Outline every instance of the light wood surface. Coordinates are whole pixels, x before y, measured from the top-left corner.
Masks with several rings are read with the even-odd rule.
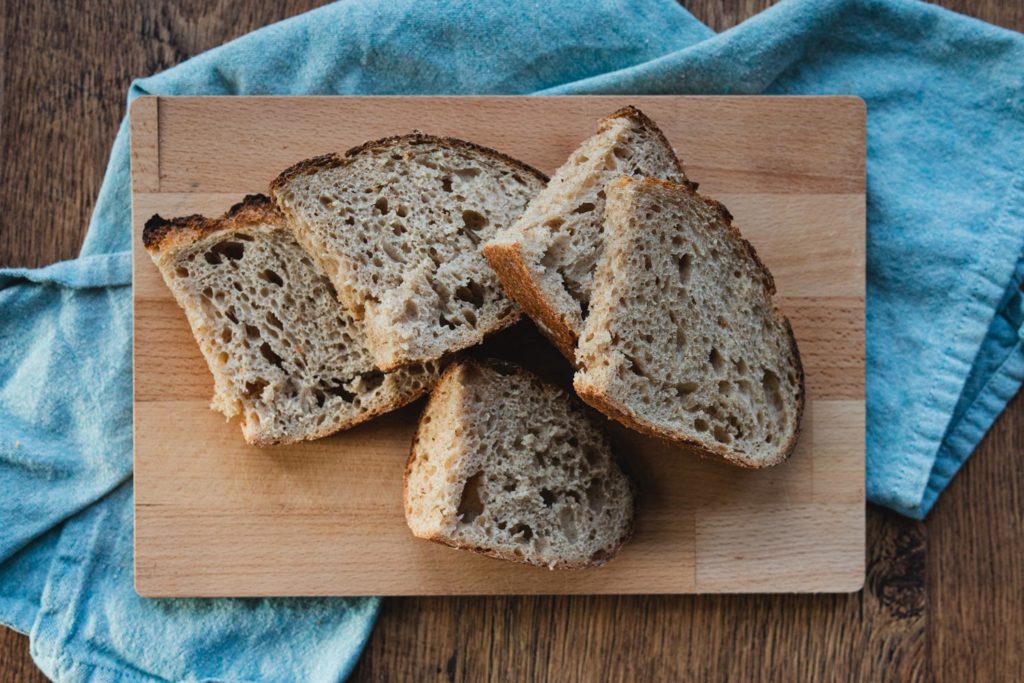
[[[138,592],[150,596],[657,593],[858,590],[864,577],[864,108],[855,98],[405,98],[144,98],[132,107],[135,334],[136,578]],[[261,191],[280,170],[301,159],[413,128],[482,142],[551,173],[592,130],[598,118],[632,101],[658,121],[705,192],[725,201],[776,277],[782,306],[791,317],[805,359],[809,397],[800,444],[789,463],[764,472],[741,471],[617,429],[617,447],[639,487],[636,535],[615,560],[601,570],[555,572],[482,558],[412,538],[404,523],[401,478],[419,405],[321,441],[273,450],[245,446],[237,428],[207,408],[213,383],[179,310],[141,245],[141,228],[150,215],[217,214],[248,192]],[[522,362],[547,344],[525,324],[486,347],[497,354],[511,345]],[[566,372],[547,362],[549,376]]]

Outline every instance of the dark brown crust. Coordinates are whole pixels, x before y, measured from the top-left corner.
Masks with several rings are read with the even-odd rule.
[[[575,350],[577,339],[567,321],[551,306],[528,269],[521,252],[522,247],[519,243],[505,244],[484,244],[483,252],[506,292],[537,324],[538,328],[553,344],[571,364],[575,365]]]
[[[271,196],[275,196],[281,189],[295,178],[316,173],[320,171],[347,165],[357,158],[366,153],[388,148],[399,144],[440,146],[480,153],[509,164],[546,184],[549,178],[542,172],[523,162],[494,149],[456,138],[430,135],[418,132],[393,136],[365,142],[342,153],[330,153],[298,162],[284,171],[271,182],[270,187]]]
[[[723,447],[708,446],[697,441],[647,423],[634,412],[597,390],[574,379],[574,388],[581,399],[602,413],[632,430],[673,443],[689,447],[702,455],[722,458],[731,464],[750,469],[761,469],[783,462],[791,455],[796,446],[802,425],[802,419],[805,403],[805,377],[798,346],[788,318],[774,305],[775,285],[773,277],[750,242],[743,238],[739,230],[732,222],[733,218],[724,205],[714,200],[701,195],[689,186],[652,178],[621,177],[611,183],[623,187],[633,184],[641,185],[646,188],[688,193],[713,208],[719,216],[721,224],[738,244],[746,257],[753,261],[762,276],[762,284],[769,299],[773,304],[773,312],[786,331],[798,379],[797,409],[795,418],[796,426],[790,439],[779,452],[779,456],[770,460],[755,462],[748,460],[744,454],[740,454]]]
[[[152,253],[159,253],[171,248],[177,248],[217,232],[238,230],[254,224],[279,222],[283,218],[267,195],[260,194],[250,194],[218,218],[210,218],[197,214],[168,219],[164,219],[158,214],[154,215],[146,222],[143,232],[143,243],[146,250]]]
[[[601,566],[614,559],[623,545],[631,539],[635,531],[635,484],[624,474],[630,487],[630,507],[627,525],[619,539],[611,546],[605,549],[608,558],[598,561],[570,562],[559,562],[552,565],[534,563],[513,555],[505,554],[499,551],[453,542],[449,539],[436,535],[417,537],[453,548],[468,551],[491,558],[554,570],[582,569]],[[493,359],[460,358],[449,366],[435,384],[427,403],[420,415],[404,470],[403,481],[403,505],[408,521],[409,479],[413,464],[418,455],[417,447],[420,441],[421,431],[424,427],[423,418],[429,411],[438,392],[436,390],[442,388],[461,368],[469,366],[494,368],[504,372],[511,372],[528,375],[537,379],[543,384],[548,385],[528,371],[510,362]],[[587,414],[595,428],[600,429],[607,434],[602,425],[595,419],[587,407],[570,394],[559,390],[565,397],[569,404],[581,407]]]

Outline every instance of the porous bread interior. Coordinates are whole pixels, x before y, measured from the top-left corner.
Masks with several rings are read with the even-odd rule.
[[[632,496],[630,484],[614,460],[606,434],[591,421],[584,408],[554,386],[546,385],[526,371],[478,364],[470,360],[451,369],[439,383],[423,416],[408,468],[406,487],[406,517],[414,535],[508,559],[552,568],[600,565],[612,557],[632,526]]]
[[[608,187],[606,246],[596,277],[590,314],[576,352],[579,369],[573,382],[581,395],[596,394],[625,409],[633,422],[680,440],[693,442],[740,464],[757,467],[773,464],[784,458],[797,430],[801,401],[801,372],[788,327],[772,301],[770,277],[716,206],[686,188],[623,178]]]
[[[275,222],[247,225],[241,230],[213,232],[190,244],[152,255],[172,292],[186,312],[194,334],[216,380],[212,406],[230,418],[240,415],[243,434],[249,443],[272,444],[318,437],[347,427],[380,412],[401,406],[428,388],[439,376],[438,364],[416,365],[386,374],[377,370],[369,353],[364,332],[335,298],[332,286],[281,223]]]
[[[674,152],[658,131],[637,116],[613,116],[603,119],[597,133],[585,141],[556,172],[545,189],[530,204],[526,211],[512,227],[496,236],[492,243],[496,245],[517,244],[528,267],[549,306],[556,311],[575,336],[579,335],[589,305],[594,272],[603,244],[605,194],[604,185],[622,175],[650,176],[680,182],[684,179]]]
[[[342,165],[295,177],[274,191],[276,201],[293,219],[297,237],[328,273],[343,302],[364,321],[377,366],[387,369],[415,361],[440,358],[443,354],[479,343],[487,333],[511,323],[519,315],[517,307],[507,298],[482,253],[481,244],[520,215],[532,197],[543,187],[543,180],[508,161],[471,148],[437,142],[417,143],[399,140],[386,145],[369,147]]]

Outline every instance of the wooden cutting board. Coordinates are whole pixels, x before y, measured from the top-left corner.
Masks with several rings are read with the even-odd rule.
[[[865,109],[857,98],[667,97],[390,97],[248,98],[140,98],[131,108],[134,256],[135,576],[137,591],[144,596],[197,596],[636,593],[855,591],[864,579],[864,473]],[[270,449],[247,447],[238,428],[208,408],[213,382],[183,316],[140,243],[143,225],[151,215],[219,214],[246,193],[264,191],[277,173],[298,160],[411,129],[465,138],[498,149],[551,173],[594,128],[598,118],[630,102],[659,122],[703,192],[725,203],[776,278],[781,305],[795,328],[807,375],[808,402],[799,446],[789,462],[764,472],[738,470],[615,428],[616,447],[639,488],[635,537],[608,566],[590,571],[556,572],[487,559],[415,539],[406,528],[402,507],[402,473],[420,403],[343,434],[308,444]],[[569,369],[526,322],[488,343],[487,352],[523,361],[558,381],[568,381]]]

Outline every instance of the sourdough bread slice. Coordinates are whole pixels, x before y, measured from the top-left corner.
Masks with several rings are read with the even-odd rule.
[[[240,416],[244,439],[253,445],[269,445],[322,437],[408,403],[426,391],[441,374],[436,363],[415,366],[384,374],[376,369],[361,326],[336,299],[330,282],[298,245],[283,218],[266,196],[249,196],[217,220],[196,215],[168,220],[155,216],[147,222],[143,235],[144,245],[185,314],[216,382],[212,406],[229,418]]]
[[[775,283],[751,245],[742,238],[726,208],[687,187],[657,180],[624,177],[607,186],[605,250],[597,270],[591,308],[577,352],[576,392],[588,403],[628,427],[690,446],[743,467],[760,468],[782,462],[795,447],[804,403],[803,373],[797,346],[789,322],[774,305]]]
[[[630,106],[619,110],[601,120],[596,134],[585,141],[557,171],[544,191],[535,197],[525,212],[511,228],[500,233],[483,248],[505,289],[571,362],[590,301],[593,274],[602,249],[604,224],[605,185],[621,175],[651,176],[678,182],[687,182],[681,165],[668,141],[655,123],[635,107]]]
[[[587,408],[556,387],[544,383],[530,373],[512,364],[466,360],[453,363],[438,383],[421,418],[405,473],[405,506],[407,523],[415,536],[497,558],[557,569],[598,566],[613,557],[631,533],[633,510],[631,485],[613,458],[606,433]]]
[[[488,334],[514,323],[521,313],[505,295],[482,253],[481,244],[519,217],[532,197],[543,188],[547,178],[533,168],[495,151],[459,140],[414,134],[370,142],[346,152],[304,161],[287,170],[272,183],[271,194],[290,219],[297,238],[329,275],[342,301],[365,326],[376,365],[385,371],[411,363],[437,359],[447,353],[477,344]]]

